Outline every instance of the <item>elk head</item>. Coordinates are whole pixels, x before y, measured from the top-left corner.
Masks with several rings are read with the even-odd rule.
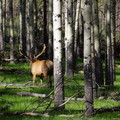
[[[20,54],[24,56],[28,61],[29,59],[31,70],[31,71],[33,78],[33,85],[34,85],[36,78],[36,76],[40,76],[38,77],[43,78],[43,77],[47,80],[48,86],[49,87],[51,87],[52,83],[51,78],[53,71],[53,62],[49,60],[37,60],[38,57],[42,55],[45,51],[46,47],[44,43],[42,51],[36,56],[33,58],[28,57],[30,56],[24,55],[21,51],[20,49]],[[42,79],[40,79],[41,83],[42,85]]]

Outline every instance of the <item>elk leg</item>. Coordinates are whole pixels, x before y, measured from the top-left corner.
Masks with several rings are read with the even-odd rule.
[[[43,83],[42,79],[40,77],[40,85],[44,84]]]
[[[35,84],[36,76],[37,75],[33,75],[33,86]]]

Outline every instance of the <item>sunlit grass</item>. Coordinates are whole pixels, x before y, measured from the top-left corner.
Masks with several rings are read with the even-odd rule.
[[[38,108],[33,112],[42,113],[43,113],[49,104],[51,100],[52,99],[41,98],[26,96],[20,96],[13,94],[16,92],[27,92],[43,94],[47,94],[52,93],[50,92],[54,90],[54,87],[50,88],[44,87],[39,87],[40,80],[41,79],[37,78],[36,83],[34,87],[32,85],[32,76],[29,74],[23,74],[7,72],[0,72],[0,82],[3,83],[17,83],[21,84],[21,85],[17,86],[11,85],[13,86],[0,86],[0,95],[1,93],[0,100],[0,108],[8,107],[7,109],[0,111],[3,112],[30,112],[36,108],[38,105]],[[35,120],[39,119],[40,120],[69,120],[67,119],[74,120],[86,120],[83,116],[83,110],[85,110],[85,101],[83,100],[78,101],[76,100],[70,100],[65,106],[65,110],[60,112],[54,111],[53,111],[49,113],[50,117],[43,117],[23,116],[17,116],[13,115],[11,116],[6,115],[4,116],[0,116],[4,120],[31,120],[29,119]],[[80,69],[78,65],[78,72],[75,72],[75,76],[74,77],[70,79],[66,77],[64,78],[65,80],[65,97],[70,97],[75,94],[75,93],[80,93],[74,97],[83,98],[84,96],[84,77],[82,72],[82,64],[80,64]],[[120,100],[113,100],[112,97],[120,97],[118,96],[112,96],[108,95],[110,96],[106,96],[102,99],[95,99],[94,102],[94,109],[103,108],[115,107],[120,106]],[[102,93],[106,92],[110,93],[111,92],[117,93],[115,92],[120,92],[120,67],[116,66],[116,80],[113,88],[102,87],[99,91]],[[118,112],[104,112],[106,113],[97,114],[93,117],[89,119],[92,120],[108,120],[113,119],[118,120],[120,117],[120,113]],[[25,71],[30,71],[30,67],[28,62],[26,63],[20,63],[12,64],[4,63],[2,66],[4,67],[22,70]],[[54,102],[53,100],[47,111],[48,113],[54,106]],[[31,83],[26,86],[22,85],[22,84],[26,83],[29,82]],[[45,85],[47,84],[46,80],[43,80],[43,84]],[[61,117],[58,115],[68,115],[67,117]],[[73,117],[69,117],[69,115],[75,115]],[[116,64],[120,64],[119,60]],[[79,61],[76,62],[79,63]]]

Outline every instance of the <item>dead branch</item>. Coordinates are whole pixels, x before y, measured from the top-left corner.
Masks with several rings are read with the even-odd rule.
[[[48,114],[53,111],[60,107],[64,106],[66,104],[75,96],[80,92],[75,93],[73,96],[72,96],[68,98],[65,102],[56,107],[55,107],[51,110],[46,113],[47,114]]]
[[[26,107],[24,111],[26,111],[29,106],[37,101],[36,99],[35,101],[33,101]],[[54,90],[50,92],[46,97],[47,98],[49,98],[54,91]],[[39,104],[37,107],[32,110],[33,113],[40,105],[41,104]],[[45,101],[45,99],[44,99],[39,103],[41,103]]]

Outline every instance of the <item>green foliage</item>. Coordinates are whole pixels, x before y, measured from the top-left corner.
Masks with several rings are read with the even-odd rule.
[[[66,120],[70,119],[75,120],[86,120],[83,115],[83,110],[85,109],[84,100],[79,100],[81,101],[75,100],[71,100],[66,104],[65,109],[66,110],[58,112],[54,110],[52,111],[54,105],[54,101],[50,101],[53,99],[47,98],[40,98],[28,96],[20,96],[13,93],[20,92],[27,92],[43,94],[49,94],[55,88],[40,87],[38,86],[40,82],[39,78],[37,78],[35,86],[32,86],[32,77],[30,74],[25,74],[6,72],[7,71],[3,72],[0,72],[0,82],[3,83],[13,83],[22,84],[18,86],[12,85],[4,86],[0,86],[0,113],[5,113],[10,112],[8,113],[19,112],[29,112],[33,111],[42,114],[46,111],[49,112],[49,118],[47,115],[46,117],[42,116],[37,117],[33,116],[17,115],[0,115],[0,118],[4,120],[31,120],[38,120],[36,119],[43,120]],[[116,107],[120,105],[120,100],[114,99],[112,98],[116,98],[119,96],[115,95],[109,93],[120,93],[120,80],[119,82],[120,76],[120,68],[117,64],[116,71],[116,77],[115,86],[113,87],[109,87],[105,86],[101,87],[99,91],[101,95],[106,94],[108,94],[101,99],[95,99],[94,104],[95,109],[102,108]],[[82,69],[82,65],[80,61],[82,61],[83,60],[78,60],[77,62],[78,66],[77,71],[79,72],[76,72],[74,78],[69,79],[65,77],[65,97],[70,97],[74,95],[74,94],[78,92],[80,93],[73,97],[76,98],[83,98],[84,96],[84,77],[82,72],[80,72]],[[116,119],[116,120],[120,118],[120,112],[116,112],[112,111],[114,112],[107,112],[99,114],[94,114],[96,115],[89,119],[93,120],[103,120]],[[29,63],[18,63],[14,64],[2,63],[2,67],[17,69],[29,72],[30,70]],[[23,84],[28,82],[31,82],[31,83],[26,86],[22,85]],[[43,80],[43,84],[46,85],[46,80]],[[46,109],[50,102],[52,102],[51,103],[47,110]],[[118,60],[117,62],[115,63],[120,64]]]

